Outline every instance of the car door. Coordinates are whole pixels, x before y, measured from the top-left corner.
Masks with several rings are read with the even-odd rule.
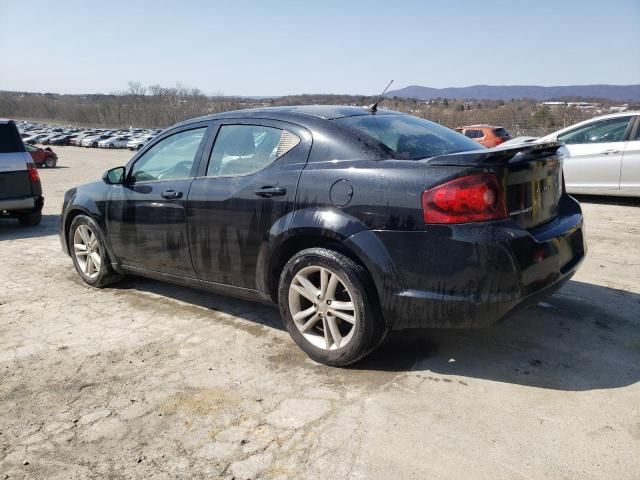
[[[206,137],[208,123],[197,123],[168,132],[137,156],[127,168],[126,179],[124,185],[113,185],[108,196],[107,215],[107,231],[114,254],[123,265],[159,272],[188,277],[195,277],[189,253],[186,228],[186,198],[195,173]]]
[[[571,193],[587,193],[619,190],[622,159],[625,142],[632,124],[633,117],[625,116],[598,120],[559,135],[556,139],[564,143],[569,152],[569,156],[565,159],[563,168],[567,190]]]
[[[640,196],[640,116],[637,116],[632,132],[628,141],[626,142],[623,154],[620,179],[620,189],[622,193],[634,194]]]
[[[261,246],[267,241],[271,227],[293,210],[297,186],[301,170],[306,163],[311,146],[311,135],[305,128],[285,122],[262,120],[228,120],[220,123],[215,140],[206,153],[198,176],[193,182],[187,201],[187,224],[190,250],[195,269],[200,280],[247,288],[256,289],[256,267]]]

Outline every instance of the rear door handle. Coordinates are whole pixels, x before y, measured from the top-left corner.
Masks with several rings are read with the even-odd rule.
[[[262,186],[264,187],[254,190],[254,193],[257,195],[265,198],[269,198],[275,196],[282,196],[286,195],[286,188],[273,186]]]
[[[601,154],[606,155],[612,155],[620,153],[620,150],[613,149],[609,149],[609,150],[602,151]]]
[[[166,199],[178,199],[182,197],[183,193],[173,190],[167,190],[163,192],[162,191],[161,196]]]

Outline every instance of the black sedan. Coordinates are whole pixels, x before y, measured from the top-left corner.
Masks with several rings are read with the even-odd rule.
[[[278,305],[286,327],[296,343],[313,359],[329,365],[345,365],[360,359],[380,344],[389,330],[419,327],[477,327],[490,325],[510,313],[552,293],[573,275],[584,257],[583,218],[579,204],[563,191],[561,145],[554,143],[487,149],[458,133],[428,121],[396,112],[354,107],[307,106],[257,109],[226,113],[186,121],[166,130],[137,153],[126,166],[107,170],[102,180],[66,191],[60,223],[61,242],[82,279],[89,285],[102,288],[126,274],[140,275]]]

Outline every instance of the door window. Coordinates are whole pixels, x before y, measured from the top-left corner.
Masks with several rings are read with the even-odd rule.
[[[146,181],[185,179],[191,177],[191,172],[195,157],[206,130],[206,127],[180,132],[163,139],[154,145],[137,160],[133,166],[130,176],[135,182]]]
[[[465,135],[466,137],[475,139],[476,138],[480,138],[484,136],[483,132],[480,130],[473,129],[469,129],[465,131]]]
[[[594,122],[558,136],[558,140],[568,144],[584,144],[595,143],[618,142],[623,141],[625,132],[632,117],[621,117]]]
[[[246,175],[260,171],[284,154],[279,147],[282,139],[291,137],[294,141],[292,148],[299,142],[299,138],[289,133],[276,128],[253,125],[223,125],[219,131],[210,158],[207,170],[207,176],[227,176]]]

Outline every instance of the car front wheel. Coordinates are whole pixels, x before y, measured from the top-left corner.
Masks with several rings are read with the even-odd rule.
[[[53,168],[56,166],[57,162],[57,160],[53,157],[49,156],[51,157],[47,157],[44,163],[48,168]]]
[[[310,248],[302,251],[293,256],[285,266],[280,279],[279,290],[279,308],[286,327],[296,344],[315,361],[332,366],[346,366],[362,358],[380,344],[387,330],[382,317],[374,287],[368,274],[364,268],[341,253],[323,248]]]
[[[91,286],[101,288],[115,282],[121,278],[113,269],[106,249],[103,234],[94,220],[86,215],[79,215],[74,218],[69,231],[68,242],[75,269],[85,283]]]

